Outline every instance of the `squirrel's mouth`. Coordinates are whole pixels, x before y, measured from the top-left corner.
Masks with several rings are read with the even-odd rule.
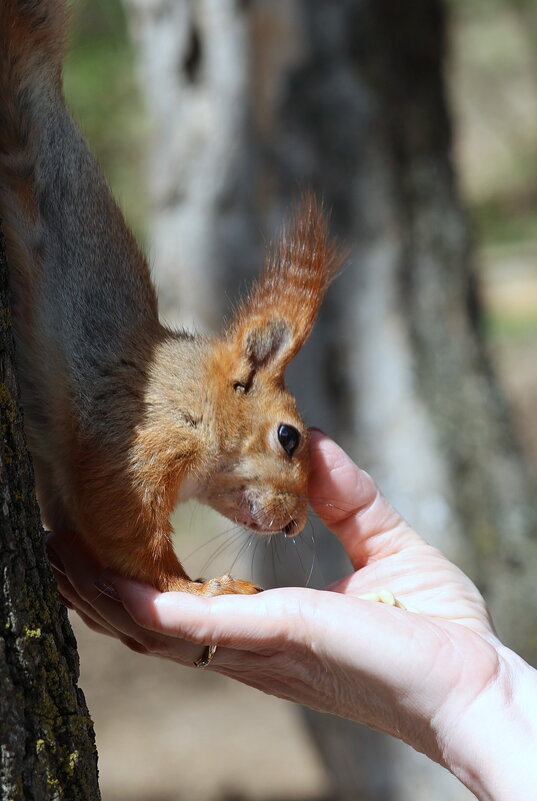
[[[306,504],[301,502],[292,494],[283,493],[269,498],[254,489],[249,488],[235,493],[235,510],[233,516],[236,522],[258,533],[270,535],[281,532],[287,537],[292,537],[299,533],[304,526],[306,514]]]
[[[268,527],[261,524],[252,518],[246,519],[242,515],[237,517],[235,522],[248,528],[256,533],[269,535],[281,532],[287,537],[292,537],[299,533],[301,529],[298,522],[293,517],[286,524],[278,524]]]
[[[213,494],[199,498],[233,522],[262,535],[273,535],[281,532],[287,537],[293,537],[300,533],[304,527],[307,519],[307,501],[289,491],[279,490],[268,492],[264,488],[256,487],[242,486],[231,488],[227,491]]]
[[[293,518],[282,529],[282,533],[287,537],[292,537],[299,533],[300,530],[298,522]]]

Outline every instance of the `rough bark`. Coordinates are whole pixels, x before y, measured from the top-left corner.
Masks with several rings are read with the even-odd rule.
[[[211,236],[210,252],[218,254],[220,288],[261,259],[253,221],[257,216],[271,233],[303,186],[313,187],[333,210],[334,227],[353,253],[347,269],[331,290],[313,337],[291,381],[309,421],[335,434],[374,476],[397,508],[429,539],[468,570],[489,598],[502,637],[530,659],[537,658],[537,618],[535,485],[515,436],[507,407],[489,359],[483,334],[468,220],[462,208],[451,158],[451,126],[445,82],[446,20],[441,0],[418,0],[410,5],[393,0],[259,0],[221,5],[244,33],[240,47],[226,50],[237,71],[245,71],[235,101],[246,104],[242,116],[233,108],[234,139],[241,147],[230,152],[229,171],[216,171],[209,213],[196,202],[196,191],[177,168],[171,169],[158,139],[151,145],[153,169],[157,159],[184,206],[204,218],[193,226]],[[470,796],[444,772],[400,744],[350,724],[306,712],[308,722],[332,776],[337,797],[381,801],[456,800]],[[175,110],[175,130],[166,132],[171,141],[185,138],[184,128],[194,131],[200,109],[184,103]],[[199,150],[189,149],[189,173],[195,184],[199,164],[205,185],[212,183],[205,152],[216,143],[197,139]],[[319,534],[316,547],[329,579],[343,562],[329,539]],[[163,63],[142,83],[153,95],[170,80],[185,81],[183,73],[169,75]],[[172,303],[203,319],[205,298],[197,297],[195,309],[178,284],[172,291]],[[227,104],[213,105],[213,139],[230,130]],[[146,38],[136,31],[144,68],[159,40]],[[150,16],[168,3],[124,0]],[[181,252],[183,228],[173,230],[171,217],[165,236]],[[199,26],[200,49],[208,63],[214,43]],[[185,3],[176,4],[193,16],[195,7],[210,15],[210,3]],[[194,269],[214,271],[214,263],[202,258]],[[201,69],[197,81],[210,83],[210,71]],[[226,209],[237,212],[229,229]],[[296,571],[289,581],[303,581],[303,574]],[[148,96],[148,106],[153,112],[157,102]],[[159,130],[167,120],[156,117]]]
[[[33,473],[23,434],[17,386],[14,372],[7,271],[2,238],[0,233],[0,417],[2,429],[0,443],[0,562],[1,580],[0,605],[0,801],[98,801],[97,762],[93,728],[82,692],[77,686],[78,660],[75,640],[64,609],[58,602],[56,588],[44,551],[44,539],[34,492]]]

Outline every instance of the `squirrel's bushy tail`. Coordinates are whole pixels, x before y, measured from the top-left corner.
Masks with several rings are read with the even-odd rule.
[[[16,155],[26,148],[31,135],[31,119],[30,108],[33,100],[38,99],[38,94],[61,90],[61,70],[67,30],[67,10],[63,0],[3,0],[0,4],[0,153],[4,162],[7,156],[16,162]]]
[[[35,119],[46,107],[47,97],[61,92],[62,61],[65,46],[68,14],[64,0],[0,0],[0,214],[9,263],[19,277],[31,271],[39,257],[39,193],[38,189],[39,159],[38,126]]]

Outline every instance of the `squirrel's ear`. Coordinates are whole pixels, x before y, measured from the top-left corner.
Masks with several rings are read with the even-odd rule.
[[[227,334],[254,369],[271,368],[282,372],[303,345],[311,330],[327,288],[345,257],[329,239],[327,222],[322,207],[311,195],[307,195],[297,209],[289,224],[285,226],[278,244],[268,255],[265,270],[252,288],[248,297],[240,306]]]
[[[258,325],[254,325],[251,329],[245,331],[246,336],[243,344],[244,354],[252,367],[256,370],[268,366],[280,363],[283,356],[291,344],[292,338],[292,332],[284,320],[272,320],[264,321],[260,320]]]

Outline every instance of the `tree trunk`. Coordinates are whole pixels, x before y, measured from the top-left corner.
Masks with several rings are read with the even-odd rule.
[[[303,16],[294,29],[306,32],[305,58],[288,74],[270,138],[285,195],[300,181],[315,186],[334,209],[343,240],[353,245],[353,262],[334,289],[332,301],[344,354],[340,360],[327,359],[330,386],[340,388],[332,397],[339,420],[337,435],[379,482],[392,502],[422,534],[468,570],[489,599],[501,637],[531,660],[537,657],[537,624],[535,485],[520,449],[483,340],[477,284],[472,262],[468,221],[462,211],[451,159],[451,132],[444,80],[446,49],[444,8],[438,1],[424,0],[402,6],[397,0],[361,0],[357,2],[298,4]],[[345,798],[352,798],[352,786],[340,787],[359,763],[368,771],[364,799],[457,798],[465,793],[424,762],[383,741],[385,772],[365,767],[379,764],[361,747],[353,759],[343,725],[318,723],[313,728]]]
[[[473,266],[468,222],[462,210],[451,158],[451,133],[443,73],[446,52],[444,11],[441,3],[422,0],[403,10],[395,0],[364,3],[371,25],[368,40],[364,40],[365,14],[355,20],[355,34],[363,38],[356,63],[377,103],[373,130],[376,146],[382,148],[381,161],[391,169],[384,181],[381,234],[373,237],[380,244],[383,232],[391,232],[392,251],[380,269],[366,259],[360,272],[369,291],[378,292],[378,274],[389,270],[384,297],[392,296],[387,322],[396,320],[405,354],[396,353],[398,363],[408,369],[398,377],[395,359],[388,383],[375,387],[363,382],[358,393],[358,427],[365,432],[373,466],[379,464],[401,502],[402,511],[427,536],[462,563],[488,596],[501,636],[533,662],[537,657],[537,590],[534,579],[537,562],[535,483],[521,449],[487,351],[483,330],[476,275]],[[369,356],[371,325],[361,315],[355,328],[360,363],[370,367],[350,368],[347,374],[376,375]],[[404,447],[391,455],[387,440],[379,448],[375,438],[388,424],[402,430]],[[379,399],[388,395],[402,398],[387,416],[379,407]],[[407,410],[420,418],[425,436],[414,436]],[[365,200],[360,218],[378,223],[372,204]],[[415,502],[408,488],[417,479],[426,492]],[[432,458],[422,458],[419,442],[428,442]],[[364,425],[373,409],[377,417],[375,426]],[[366,294],[361,303],[362,310],[368,306]],[[380,331],[375,338],[387,339]]]
[[[184,25],[174,33],[183,48],[167,63],[152,54],[172,45],[166,1],[125,0],[127,8],[137,8],[134,25],[148,102],[159,135],[151,144],[151,181],[164,172],[184,213],[202,215],[192,229],[210,237],[199,254],[185,257],[185,268],[211,276],[219,266],[218,290],[206,293],[212,317],[223,292],[249,264],[255,270],[261,258],[254,222],[258,216],[270,236],[303,186],[313,187],[332,209],[335,229],[353,252],[347,268],[330,291],[314,335],[297,364],[292,384],[309,422],[332,432],[375,477],[393,503],[422,534],[468,570],[490,600],[501,637],[531,660],[537,658],[537,563],[535,486],[516,439],[505,402],[491,365],[484,340],[468,222],[461,205],[451,158],[451,127],[445,87],[446,21],[441,0],[420,0],[406,5],[394,0],[253,0],[249,3],[219,3],[219,13],[228,15],[221,25],[210,0],[175,3]],[[332,776],[337,798],[370,801],[412,801],[468,798],[470,794],[438,767],[396,742],[345,722],[306,712],[308,723]],[[165,136],[179,151],[190,132],[202,128],[209,111],[178,92],[171,118],[168,86],[188,82],[192,52],[198,53],[195,92],[211,102],[211,137],[196,137],[197,150],[190,148],[188,167],[168,158],[160,140]],[[185,230],[163,215],[157,194],[155,233],[164,236],[170,252],[182,253]],[[317,549],[328,579],[341,570],[342,559],[331,538],[318,535]],[[205,298],[182,295],[183,278],[166,300],[203,319]],[[226,53],[229,69],[211,72],[212,50]],[[197,201],[199,178],[212,199],[203,209]],[[215,150],[226,160],[226,167],[209,159]],[[192,47],[192,20],[197,20],[197,46]],[[186,17],[190,19],[190,50],[184,35]],[[241,36],[224,43],[229,31],[241,29]],[[298,572],[288,580],[301,583],[304,575]],[[220,98],[243,104],[242,112]]]
[[[152,203],[151,232],[151,259],[154,263],[162,316],[169,323],[214,329],[221,324],[222,298],[227,290],[224,265],[234,265],[235,281],[240,278],[241,266],[258,258],[258,250],[252,246],[250,232],[258,228],[252,221],[255,208],[251,178],[251,155],[249,145],[249,91],[247,14],[235,0],[181,0],[171,3],[166,0],[124,0],[132,35],[137,46],[140,83],[150,118],[152,133],[148,164],[148,184]]]
[[[44,551],[43,533],[34,492],[33,474],[23,435],[18,392],[14,371],[7,272],[3,243],[0,233],[0,307],[1,311],[0,396],[2,435],[0,443],[0,484],[2,496],[0,515],[0,565],[2,580],[0,599],[0,744],[0,801],[83,801],[98,801],[97,760],[93,729],[82,691],[77,687],[78,659],[75,640],[64,609],[58,602],[56,588]]]

